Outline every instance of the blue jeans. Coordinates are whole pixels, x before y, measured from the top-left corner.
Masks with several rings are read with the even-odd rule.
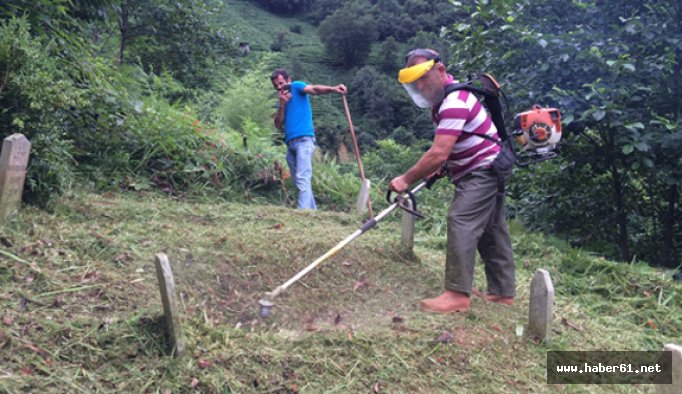
[[[287,142],[287,154],[286,159],[295,185],[298,191],[298,197],[297,208],[302,209],[316,209],[316,205],[312,189],[312,158],[316,147],[316,143],[314,137],[299,137]]]

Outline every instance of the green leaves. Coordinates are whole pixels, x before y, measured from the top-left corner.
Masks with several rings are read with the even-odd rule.
[[[594,120],[599,122],[600,121],[605,118],[606,112],[606,111],[602,109],[599,109],[592,113],[592,117]]]
[[[348,67],[354,64],[364,63],[371,50],[372,43],[378,35],[376,25],[373,20],[366,14],[362,8],[355,6],[352,3],[338,10],[324,20],[319,27],[318,33],[322,42],[324,43],[327,54],[341,64]]]

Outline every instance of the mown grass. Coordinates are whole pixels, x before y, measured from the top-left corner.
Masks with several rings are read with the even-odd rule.
[[[510,309],[474,298],[470,313],[442,316],[418,311],[418,301],[441,291],[444,253],[441,240],[418,236],[414,257],[400,246],[397,217],[361,237],[278,298],[270,320],[258,319],[257,299],[289,278],[357,228],[360,218],[346,213],[303,212],[277,206],[184,201],[151,195],[97,195],[84,193],[63,199],[52,214],[28,208],[0,230],[3,247],[0,257],[0,298],[2,321],[0,328],[0,392],[189,392],[193,388],[200,392],[530,392],[640,392],[648,386],[546,386],[545,381],[546,350],[659,350],[664,343],[679,342],[681,323],[680,285],[671,282],[669,275],[639,264],[617,264],[571,248],[561,242],[512,226],[518,278],[518,303]],[[526,325],[530,276],[540,266],[551,272],[557,295],[553,343],[548,347],[516,334],[517,325]],[[159,251],[170,257],[179,297],[179,310],[187,351],[181,358],[173,358],[164,335],[161,302],[152,258]],[[482,270],[477,267],[476,287],[485,285]]]

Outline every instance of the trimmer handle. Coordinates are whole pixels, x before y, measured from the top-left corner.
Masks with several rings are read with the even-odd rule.
[[[405,198],[401,195],[396,196],[393,200],[391,198],[393,191],[389,189],[387,192],[386,198],[389,204],[396,203],[398,207],[411,214],[421,219],[425,217],[417,210],[416,199],[412,191],[408,190],[404,192],[410,200],[412,204],[412,208],[410,208],[406,205],[404,203]]]

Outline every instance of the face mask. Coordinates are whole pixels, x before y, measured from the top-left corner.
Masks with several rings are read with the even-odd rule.
[[[431,98],[426,95],[418,89],[416,88],[415,84],[403,84],[403,86],[417,107],[425,109],[430,108],[437,104],[440,100],[436,101],[435,98]]]
[[[420,108],[429,108],[435,105],[439,102],[436,94],[428,94],[431,92],[421,92],[416,86],[416,82],[432,69],[436,62],[435,60],[429,60],[429,61],[417,64],[400,70],[398,79],[406,90],[415,104]]]

